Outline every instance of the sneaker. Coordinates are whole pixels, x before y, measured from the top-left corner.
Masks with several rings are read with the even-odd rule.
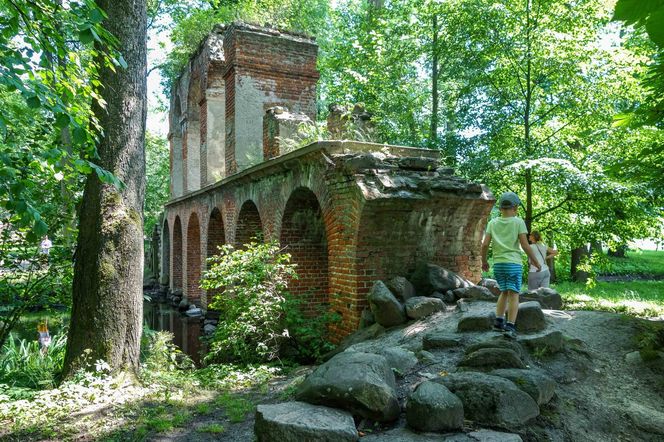
[[[517,335],[516,329],[514,324],[508,322],[504,325],[503,329],[505,333],[505,336],[509,338],[516,339]]]
[[[495,318],[493,329],[495,331],[503,332],[504,330],[505,324],[505,320],[502,318]]]

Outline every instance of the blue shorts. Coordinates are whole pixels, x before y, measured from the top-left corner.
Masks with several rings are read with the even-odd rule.
[[[507,291],[520,292],[522,283],[522,273],[523,269],[521,264],[509,263],[495,263],[493,267],[494,277],[498,283],[501,292]]]

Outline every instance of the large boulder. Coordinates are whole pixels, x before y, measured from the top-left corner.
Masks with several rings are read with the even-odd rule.
[[[380,355],[358,352],[347,351],[337,355],[320,366],[300,384],[295,399],[313,404],[327,405],[347,410],[356,415],[382,422],[395,420],[400,413],[400,409],[395,390],[395,377],[385,357]]]
[[[434,330],[425,334],[422,341],[423,349],[428,350],[433,349],[437,349],[457,347],[461,344],[461,340],[458,336],[448,332],[438,331]]]
[[[494,295],[499,296],[501,292],[500,287],[497,281],[493,279],[485,278],[484,278],[477,284],[490,290]]]
[[[436,433],[417,433],[412,431],[405,427],[398,427],[386,432],[368,434],[360,439],[363,442],[439,442],[446,439],[441,439],[441,435]],[[471,442],[469,439],[467,442]]]
[[[510,380],[519,388],[530,395],[534,399],[538,405],[546,404],[551,400],[555,392],[556,386],[556,382],[549,376],[540,370],[530,369],[496,369],[488,374],[505,378]]]
[[[385,357],[389,366],[399,375],[403,375],[410,371],[418,362],[418,358],[413,352],[400,347],[388,347],[380,350],[379,354]]]
[[[502,426],[509,427],[522,425],[539,415],[539,409],[537,403],[526,393],[521,390],[512,382],[503,378],[478,372],[455,373],[433,380],[445,386],[453,393],[460,398],[463,404],[465,418],[472,420],[481,425]]]
[[[479,370],[489,370],[499,368],[526,368],[525,364],[520,358],[517,353],[512,350],[503,348],[482,348],[466,355],[459,363],[460,367]]]
[[[491,292],[489,288],[484,287],[476,285],[478,286],[474,286],[459,288],[452,291],[456,299],[482,300],[485,301],[496,301],[497,297]]]
[[[413,297],[416,296],[415,287],[404,277],[398,276],[389,280],[386,285],[393,294],[399,299],[404,302]]]
[[[379,324],[374,324],[368,327],[357,331],[350,335],[345,339],[334,349],[322,356],[322,361],[328,361],[334,356],[344,351],[348,348],[356,344],[381,337],[385,332],[385,328]]]
[[[540,331],[546,328],[547,324],[540,304],[534,300],[519,304],[518,317],[517,315],[516,326],[519,332],[527,332]]]
[[[487,314],[473,314],[465,315],[459,320],[457,328],[457,332],[467,332],[488,331],[492,329],[495,318],[495,313],[489,313]]]
[[[411,298],[406,301],[405,306],[407,316],[412,319],[419,319],[439,311],[443,311],[445,309],[445,305],[443,301],[437,298],[416,296]]]
[[[407,321],[404,307],[396,298],[382,281],[376,281],[373,286],[368,296],[370,308],[377,323],[385,327],[389,327],[401,324]]]
[[[336,409],[299,402],[288,402],[280,404],[264,405],[258,405],[256,415],[254,430],[258,442],[299,442],[303,441],[318,442],[353,442],[358,440],[359,436],[355,426],[353,418],[349,413]]]
[[[562,332],[555,330],[557,331],[545,332],[545,333],[532,336],[519,337],[518,341],[531,352],[543,355],[548,355],[557,353],[564,348],[564,336]]]
[[[556,290],[549,288],[541,288],[534,290],[520,293],[519,297],[521,302],[536,301],[540,304],[542,308],[547,309],[558,310],[562,309],[562,299],[560,294]]]
[[[419,431],[444,431],[460,429],[463,427],[464,418],[463,405],[460,399],[441,384],[427,381],[420,384],[414,392],[409,396],[406,406],[406,419],[409,426]]]
[[[449,290],[453,290],[458,288],[471,286],[473,284],[454,272],[432,264],[427,264],[419,267],[410,279],[418,291],[421,295],[429,295],[434,292],[444,293]]]
[[[465,354],[467,355],[481,349],[492,348],[496,348],[512,350],[514,352],[518,355],[520,359],[525,360],[527,357],[527,353],[519,343],[502,335],[498,335],[488,339],[471,344],[465,348]]]

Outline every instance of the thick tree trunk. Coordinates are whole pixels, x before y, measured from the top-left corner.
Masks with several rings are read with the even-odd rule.
[[[432,109],[430,125],[430,142],[433,147],[438,147],[438,106],[439,102],[438,83],[438,33],[438,18],[437,14],[434,14],[432,20],[432,75],[431,79],[432,83]]]
[[[571,276],[573,280],[577,282],[581,282],[586,283],[589,277],[589,273],[578,269],[584,257],[586,257],[589,253],[588,247],[584,245],[584,246],[572,249],[571,254]]]
[[[103,25],[119,40],[118,46],[128,66],[125,70],[118,67],[115,72],[107,68],[101,69],[100,80],[103,85],[102,96],[107,104],[105,109],[95,106],[94,111],[103,130],[98,148],[99,165],[112,173],[125,184],[121,191],[110,184],[102,183],[94,173],[89,176],[84,190],[79,222],[79,234],[75,257],[73,292],[73,308],[64,370],[66,377],[89,362],[104,360],[115,370],[137,370],[139,363],[139,347],[142,328],[143,230],[142,208],[144,198],[145,174],[144,138],[146,114],[146,0],[100,0],[97,4],[109,14]]]

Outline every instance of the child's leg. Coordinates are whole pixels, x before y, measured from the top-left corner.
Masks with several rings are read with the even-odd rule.
[[[507,321],[513,324],[515,323],[517,318],[519,305],[519,293],[512,291],[505,292],[507,300],[507,304],[508,316]]]
[[[508,292],[502,291],[497,301],[496,310],[496,317],[500,318],[505,316],[505,313],[507,309],[508,297]]]

